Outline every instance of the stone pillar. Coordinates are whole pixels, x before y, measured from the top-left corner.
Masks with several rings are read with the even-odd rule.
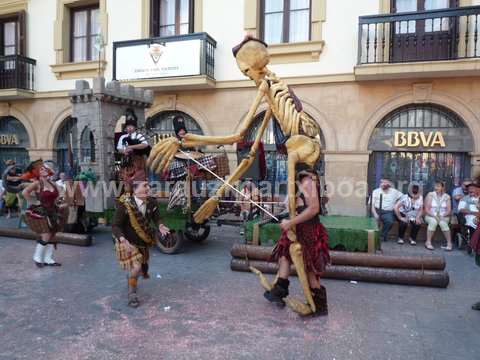
[[[366,216],[366,199],[368,195],[368,171],[369,153],[333,152],[325,152],[325,169],[327,188],[327,192],[330,198],[328,206],[329,206],[329,215]]]
[[[471,177],[473,178],[479,176],[480,176],[480,154],[471,154]]]

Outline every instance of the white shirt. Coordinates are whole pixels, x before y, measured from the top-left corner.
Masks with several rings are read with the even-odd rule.
[[[449,195],[445,193],[440,197],[438,196],[436,192],[432,192],[427,195],[431,197],[431,212],[436,216],[445,217],[447,213],[447,208],[450,201],[450,197]]]
[[[128,138],[129,137],[134,140],[140,140],[140,143],[143,144],[148,145],[148,143],[144,136],[142,134],[135,132],[134,132],[130,134],[125,134],[120,137],[118,142],[117,145],[117,150],[120,151],[124,151],[128,145],[124,144],[124,139]]]
[[[134,195],[134,199],[138,208],[143,215],[145,215],[146,211],[146,201],[144,201],[140,199],[135,196]]]
[[[61,179],[60,179],[56,181],[56,184],[60,187],[64,189],[65,189],[65,181]]]
[[[477,198],[473,198],[469,196],[465,196],[460,201],[458,207],[458,211],[465,209],[473,212],[477,212],[479,211],[478,206],[479,199]],[[467,214],[466,216],[465,214],[466,225],[476,229],[477,225],[475,221],[476,220],[476,216],[471,214]]]
[[[373,205],[376,209],[378,209],[386,211],[392,211],[395,204],[398,200],[403,194],[395,188],[389,188],[386,192],[380,188],[378,188],[373,191],[372,195],[372,199]],[[380,209],[380,195],[382,195],[382,208]]]
[[[399,209],[400,213],[404,214],[408,219],[410,221],[415,220],[419,212],[422,210],[423,206],[423,199],[421,196],[415,200],[408,195],[409,194],[403,194],[399,200],[399,202],[401,205]]]

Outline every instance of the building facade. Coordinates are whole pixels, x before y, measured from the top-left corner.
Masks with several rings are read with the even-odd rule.
[[[167,133],[172,131],[171,119],[175,114],[184,113],[190,131],[208,135],[226,135],[238,130],[257,92],[252,81],[245,78],[237,68],[231,49],[249,33],[269,43],[272,70],[294,88],[307,113],[317,121],[322,131],[324,174],[331,194],[330,214],[365,215],[367,195],[383,175],[392,178],[400,188],[414,179],[430,187],[435,179],[443,179],[450,188],[456,178],[468,177],[480,169],[480,143],[478,139],[480,117],[480,0],[90,0],[0,0],[0,159],[15,158],[20,162],[37,157],[56,160],[61,166],[66,162],[69,133],[84,130],[77,128],[68,94],[78,79],[91,80],[98,75],[154,91],[154,105],[146,111],[148,132]],[[275,152],[273,128],[264,135],[268,179],[282,180],[285,158]],[[88,138],[74,152],[78,158],[88,153],[92,139]],[[235,147],[228,147],[233,167],[236,163]],[[263,103],[258,110],[258,119],[266,107]],[[248,136],[255,134],[255,123]]]

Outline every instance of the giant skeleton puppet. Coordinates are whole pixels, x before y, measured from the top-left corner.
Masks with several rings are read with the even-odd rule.
[[[180,147],[193,147],[207,145],[216,145],[233,144],[243,139],[252,123],[261,102],[264,100],[269,105],[248,156],[244,158],[226,182],[217,190],[216,194],[203,204],[194,215],[194,221],[201,224],[212,215],[221,198],[229,187],[240,178],[253,162],[263,134],[273,114],[284,135],[288,139],[285,143],[288,155],[288,186],[289,214],[291,219],[296,216],[296,189],[295,185],[297,164],[305,164],[314,169],[320,156],[321,148],[319,140],[320,129],[317,123],[303,111],[301,103],[285,83],[267,68],[270,59],[266,44],[259,40],[248,36],[232,50],[238,66],[242,73],[254,81],[258,89],[256,97],[237,134],[226,136],[205,136],[188,133],[183,139],[179,140],[175,137],[168,138],[160,142],[153,148],[147,163],[154,172],[161,173],[166,169]],[[297,240],[294,228],[290,228],[288,235],[289,239],[293,242],[289,250],[293,262],[295,266],[308,304],[292,298],[287,298],[286,303],[295,311],[303,315],[315,312],[315,306],[310,289],[302,255],[302,246]],[[258,270],[252,268],[253,272],[260,276],[261,284],[270,291],[272,286],[268,281]]]

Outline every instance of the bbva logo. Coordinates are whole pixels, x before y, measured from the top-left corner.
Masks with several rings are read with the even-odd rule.
[[[394,137],[394,147],[417,147],[421,146],[425,148],[442,147],[442,148],[446,147],[445,140],[441,132],[428,132],[428,134],[424,132],[410,131],[412,132],[395,132]]]

